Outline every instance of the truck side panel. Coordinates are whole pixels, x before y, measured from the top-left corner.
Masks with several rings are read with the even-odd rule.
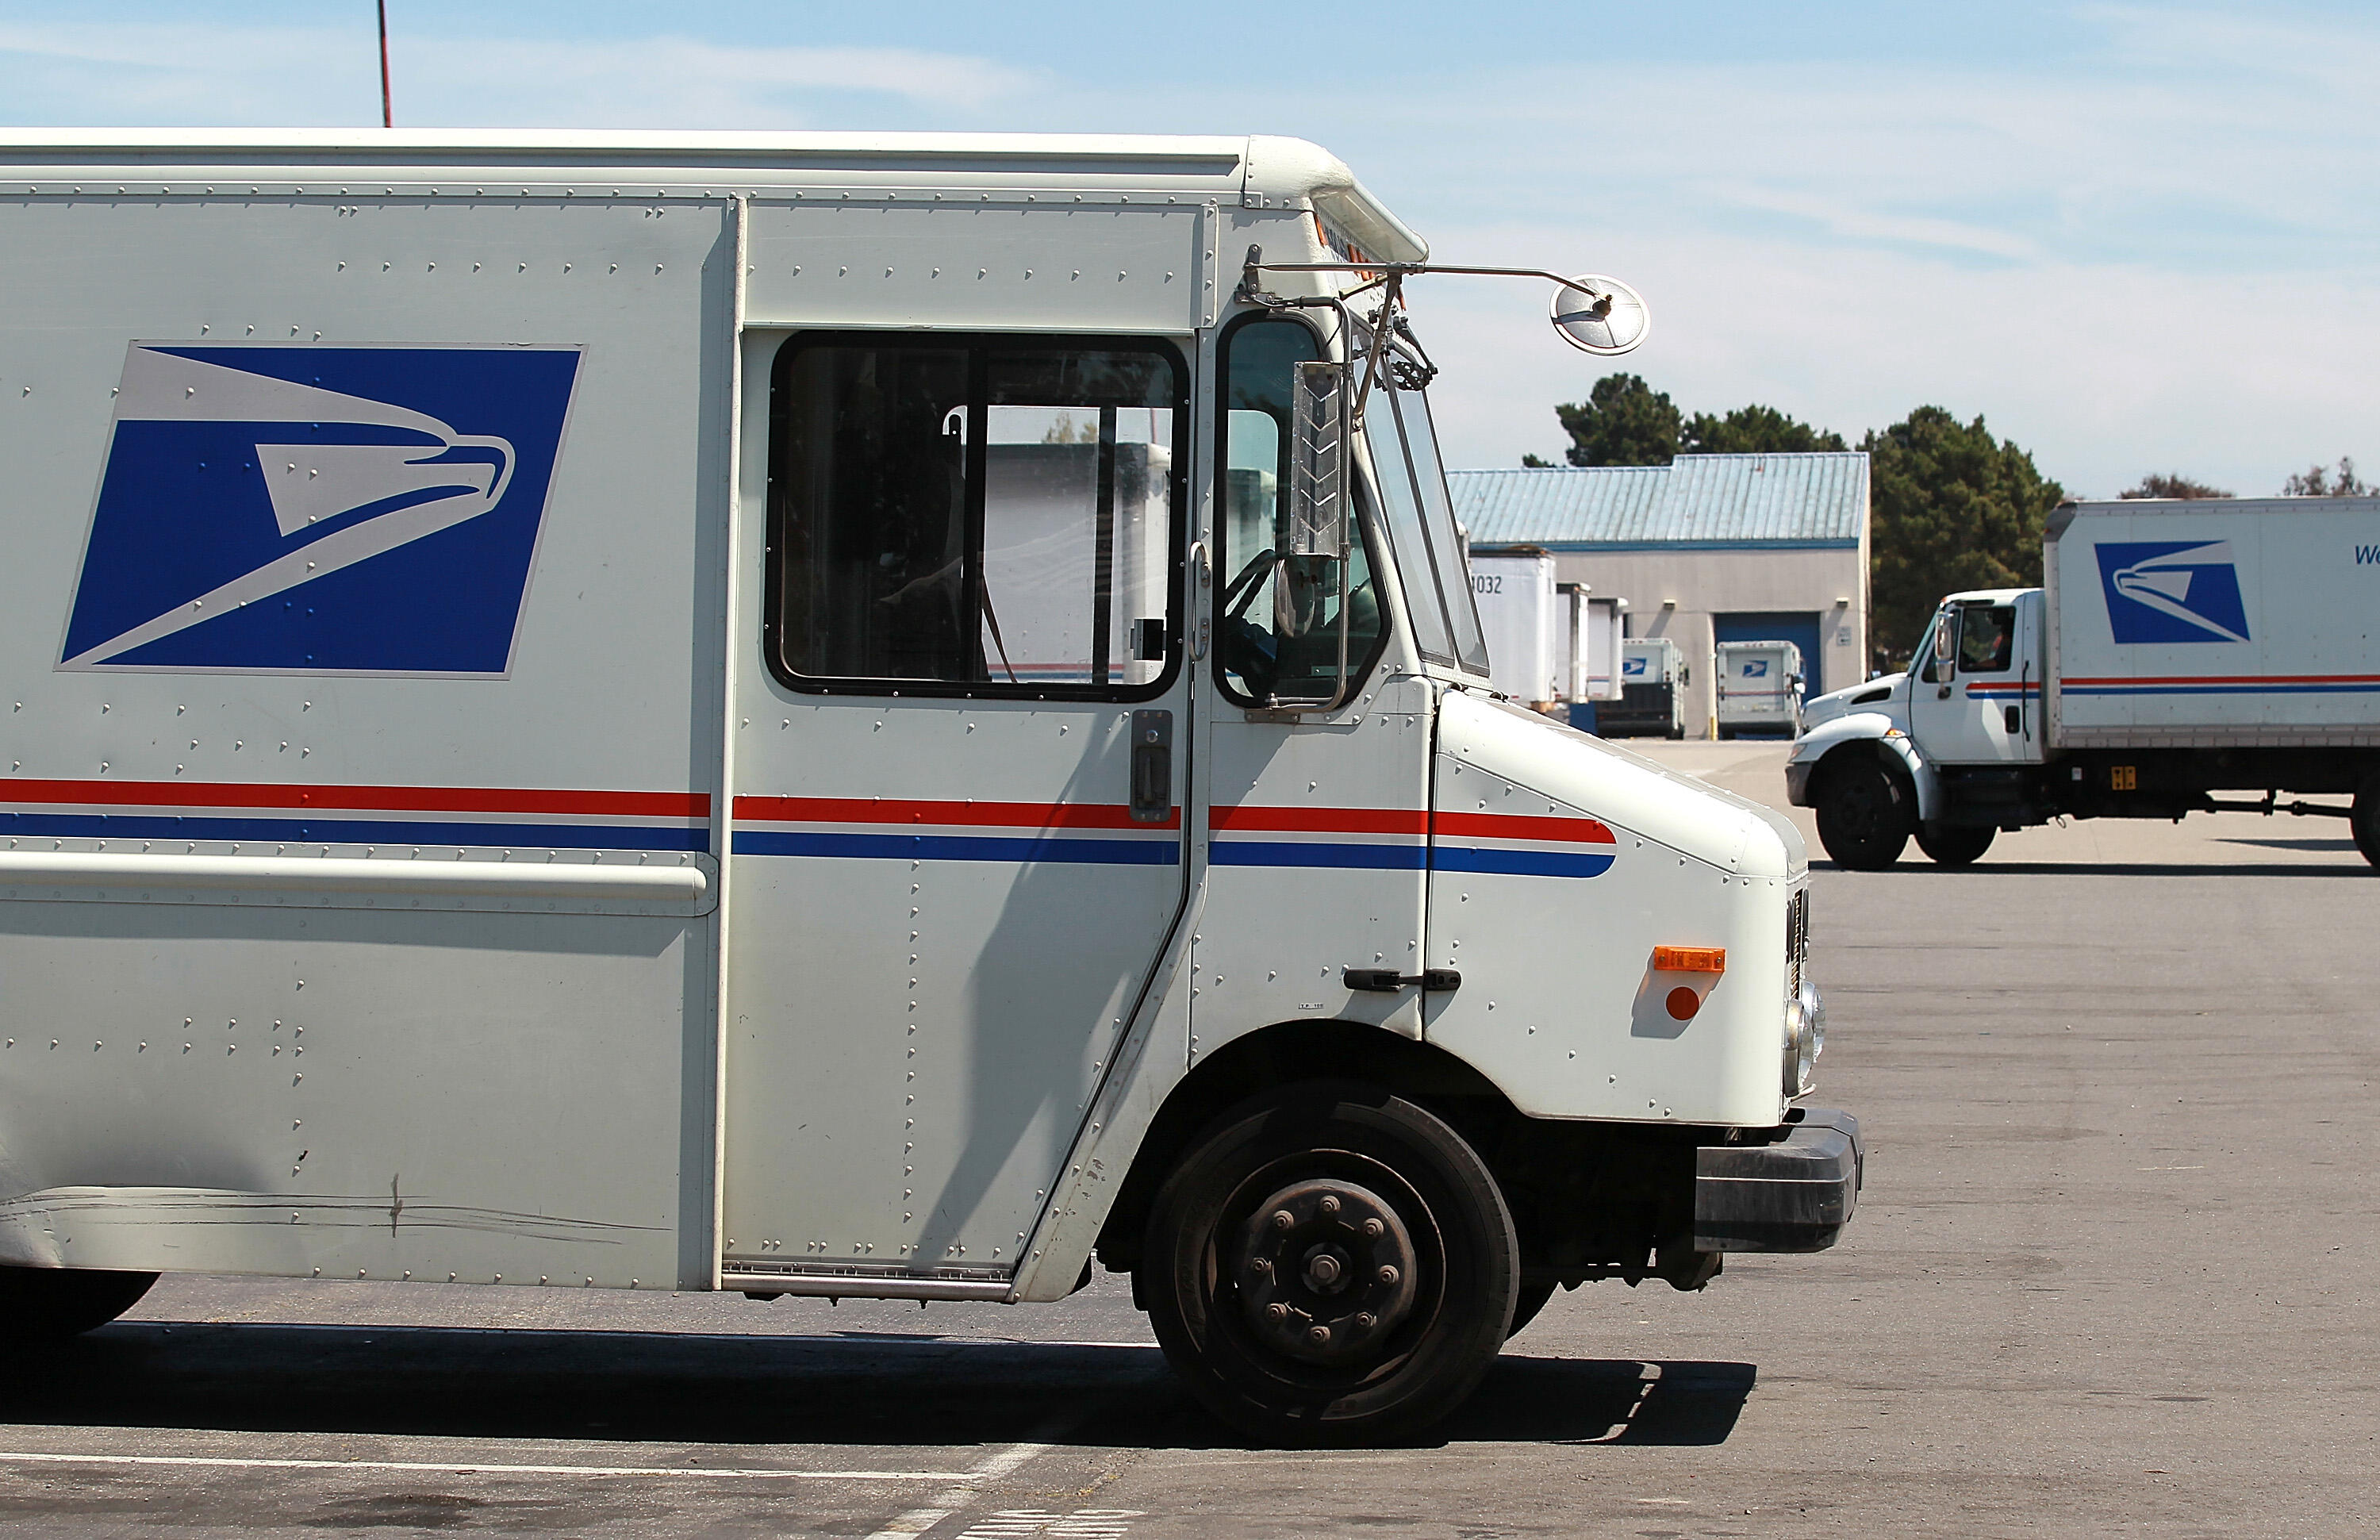
[[[723,201],[377,196],[329,186],[310,194],[20,197],[0,211],[0,283],[18,302],[0,321],[0,444],[12,476],[0,635],[12,682],[0,758],[0,1262],[664,1287],[710,1280],[715,787],[733,227]]]
[[[2346,746],[2380,745],[2380,637],[2371,622],[2380,592],[2380,499],[2287,499],[2236,502],[2082,503],[2058,512],[2046,537],[2053,744],[2061,748],[2182,746]]]

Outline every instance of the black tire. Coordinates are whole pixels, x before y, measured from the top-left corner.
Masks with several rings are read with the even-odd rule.
[[[1524,1282],[1518,1291],[1512,1321],[1505,1337],[1508,1341],[1526,1328],[1542,1311],[1555,1292],[1556,1285],[1552,1280],[1538,1282]]]
[[[13,1267],[0,1267],[0,1340],[32,1345],[59,1342],[112,1322],[136,1304],[158,1279],[157,1273]]]
[[[2359,788],[2354,798],[2350,822],[2351,834],[2359,850],[2372,866],[2380,868],[2380,775],[2366,779]]]
[[[1998,830],[1989,826],[1950,826],[1937,824],[1919,826],[1915,837],[1921,851],[1938,865],[1957,868],[1971,866],[1985,853],[1993,843]]]
[[[1432,1113],[1375,1086],[1308,1082],[1256,1097],[1219,1117],[1192,1143],[1158,1194],[1149,1220],[1138,1284],[1164,1353],[1203,1405],[1242,1432],[1262,1441],[1294,1444],[1377,1442],[1408,1436],[1450,1413],[1471,1393],[1502,1348],[1520,1281],[1514,1225],[1492,1174],[1467,1142]],[[1316,1284],[1317,1257],[1328,1255],[1339,1281]]]
[[[1859,757],[1825,768],[1814,806],[1821,843],[1838,865],[1856,871],[1886,870],[1897,863],[1916,826],[1914,790],[1906,780],[1872,758]]]

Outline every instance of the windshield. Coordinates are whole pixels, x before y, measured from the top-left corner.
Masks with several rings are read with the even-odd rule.
[[[1364,426],[1398,572],[1403,585],[1419,648],[1427,661],[1485,676],[1488,661],[1447,491],[1426,398],[1421,391],[1398,389],[1383,378],[1365,411]]]

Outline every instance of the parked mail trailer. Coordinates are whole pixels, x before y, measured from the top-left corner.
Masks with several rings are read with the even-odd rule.
[[[1617,596],[1597,596],[1585,584],[1558,584],[1558,609],[1566,612],[1560,666],[1567,700],[1596,703],[1615,702],[1623,698],[1621,658],[1628,600]]]
[[[1682,649],[1670,637],[1627,638],[1621,647],[1621,699],[1597,708],[1597,732],[1604,736],[1657,735],[1677,740],[1684,735],[1683,697],[1689,672]]]
[[[1426,249],[1323,151],[1282,139],[17,133],[0,151],[0,447],[11,470],[0,586],[0,1326],[26,1337],[103,1323],[160,1271],[1010,1302],[1062,1299],[1099,1266],[1130,1272],[1167,1352],[1210,1408],[1264,1437],[1385,1437],[1443,1413],[1555,1290],[1606,1277],[1700,1288],[1730,1251],[1824,1248],[1851,1217],[1860,1173],[1855,1123],[1805,1104],[1824,1015],[1806,969],[1807,863],[1781,816],[1646,768],[1497,699],[1435,449],[1423,357],[1383,323],[1374,277],[1416,274]]]
[[[1567,697],[1561,661],[1569,608],[1557,590],[1554,557],[1541,550],[1473,547],[1469,561],[1469,579],[1489,657],[1493,689],[1531,708],[1545,708]]]
[[[1717,643],[1714,661],[1717,686],[1716,721],[1718,735],[1724,740],[1746,733],[1793,735],[1800,724],[1803,664],[1798,646],[1781,639]]]

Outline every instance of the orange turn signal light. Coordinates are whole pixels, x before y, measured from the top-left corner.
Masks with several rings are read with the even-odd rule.
[[[1719,974],[1724,973],[1726,963],[1726,949],[1664,946],[1657,946],[1654,950],[1652,965],[1655,971]]]

